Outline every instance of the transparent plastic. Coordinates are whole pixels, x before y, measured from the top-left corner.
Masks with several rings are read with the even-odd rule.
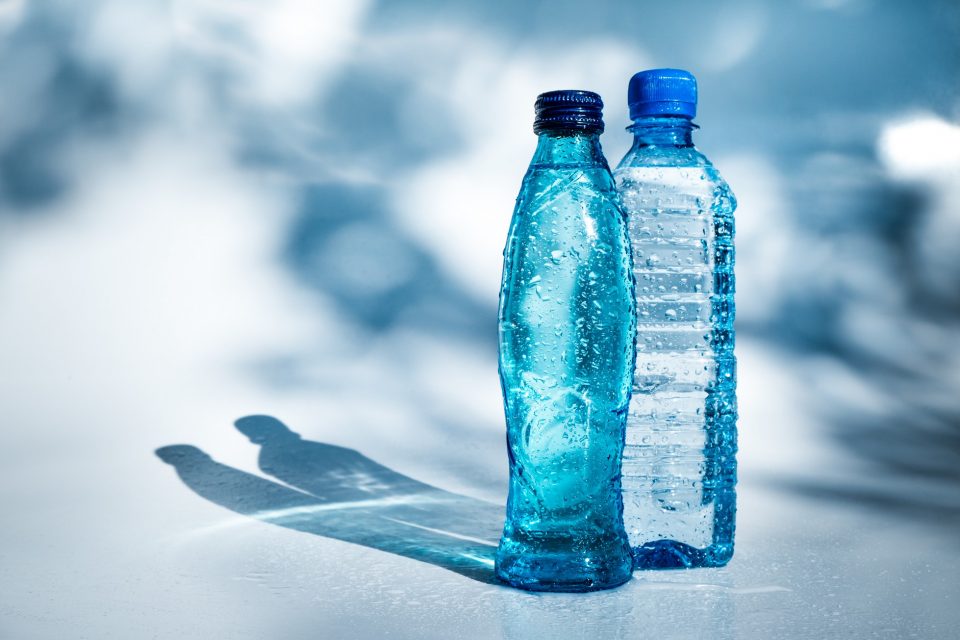
[[[734,195],[712,164],[692,143],[693,124],[684,117],[646,117],[633,121],[634,144],[613,174],[626,212],[633,255],[637,310],[636,361],[623,462],[624,521],[633,550],[635,568],[646,569],[723,566],[733,554],[736,501],[736,363],[734,355]]]

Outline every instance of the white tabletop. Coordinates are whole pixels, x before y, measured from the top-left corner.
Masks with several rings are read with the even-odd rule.
[[[451,543],[491,551],[505,490],[506,460],[494,346],[409,327],[362,334],[336,312],[298,297],[296,288],[277,274],[264,247],[270,240],[251,219],[214,213],[193,225],[166,187],[187,181],[198,198],[192,167],[169,169],[169,181],[152,178],[133,195],[109,187],[138,167],[114,167],[108,181],[86,187],[91,206],[71,211],[72,217],[21,225],[7,239],[0,276],[0,329],[5,427],[0,433],[4,480],[0,487],[0,636],[12,638],[511,638],[952,638],[960,622],[960,555],[950,527],[867,504],[826,498],[790,488],[819,480],[836,487],[873,478],[828,438],[805,377],[815,370],[755,339],[741,338],[741,479],[736,556],[726,569],[637,573],[622,589],[587,595],[531,595],[449,570],[415,552],[396,551],[380,516],[396,516],[390,492],[410,478],[459,495],[453,507],[478,520]],[[258,447],[233,426],[234,421],[251,413],[273,416],[299,435],[307,472],[340,463],[353,494],[328,496],[322,509],[257,467]],[[191,445],[212,457],[189,487],[154,451],[168,445]],[[216,229],[215,258],[197,224]],[[127,217],[135,205],[147,214]]]

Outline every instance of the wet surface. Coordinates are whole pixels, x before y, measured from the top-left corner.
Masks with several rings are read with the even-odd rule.
[[[958,382],[960,311],[959,209],[958,10],[952,1],[894,5],[864,1],[597,6],[558,2],[549,13],[514,3],[353,4],[340,10],[295,0],[228,5],[195,0],[166,4],[97,0],[80,9],[23,2],[0,3],[0,382],[4,427],[0,432],[0,638],[231,638],[297,637],[493,638],[954,638],[960,625]],[[691,67],[702,85],[699,141],[738,194],[737,296],[741,450],[736,554],[722,570],[642,573],[618,590],[590,595],[531,595],[489,583],[484,562],[507,490],[503,416],[496,368],[496,305],[504,238],[520,178],[533,149],[530,103],[540,91],[575,85],[599,91],[607,105],[604,150],[615,162],[626,148],[626,79],[639,68],[665,64]],[[280,430],[237,420],[254,415],[275,417],[296,437],[266,456]]]
[[[789,374],[777,373],[772,355],[747,342],[743,349],[743,452],[736,556],[726,569],[640,572],[622,589],[586,595],[531,595],[491,583],[489,568],[505,481],[500,425],[493,422],[481,435],[483,450],[403,440],[395,431],[344,428],[312,398],[257,392],[206,376],[198,391],[170,385],[163,394],[134,392],[119,385],[94,390],[72,406],[70,429],[29,398],[14,408],[18,429],[4,431],[4,511],[17,515],[6,522],[0,559],[4,568],[0,629],[10,637],[59,637],[67,624],[91,638],[152,637],[358,637],[447,638],[453,632],[472,638],[678,637],[695,638],[952,637],[958,623],[960,549],[950,529],[875,504],[805,495],[764,481],[770,472],[817,475],[817,466],[836,454],[824,433],[818,452],[816,429],[799,433],[778,425],[776,416],[798,412]],[[239,397],[290,416],[285,425],[265,416],[234,421],[227,416]],[[477,458],[494,482],[471,481],[459,469]],[[761,454],[769,438],[783,447],[780,460]],[[776,402],[767,403],[756,394],[759,377]],[[496,393],[495,367],[486,380]]]

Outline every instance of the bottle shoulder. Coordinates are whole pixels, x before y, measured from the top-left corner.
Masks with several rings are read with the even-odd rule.
[[[529,171],[518,196],[511,224],[510,236],[519,235],[529,247],[553,245],[559,243],[586,248],[596,245],[619,246],[626,243],[626,219],[614,181],[608,168],[597,170]]]
[[[585,185],[591,183],[604,186],[613,184],[612,172],[608,165],[604,164],[554,163],[531,163],[524,177],[524,184],[531,182],[552,182],[556,180],[563,180],[572,185]]]
[[[712,208],[718,214],[732,214],[738,203],[729,185],[715,166],[698,148],[692,147],[635,147],[626,154],[613,172],[616,185],[621,195],[644,189],[660,191],[664,193],[683,193],[711,198]]]
[[[695,146],[645,145],[639,145],[635,144],[625,155],[617,166],[615,172],[626,168],[637,167],[666,166],[703,167],[712,166],[710,160]]]
[[[612,172],[605,166],[543,167],[531,166],[524,178],[518,199],[518,211],[522,208],[536,208],[547,206],[554,200],[573,197],[582,202],[595,202],[596,206],[602,206],[606,203],[619,208],[619,198]]]

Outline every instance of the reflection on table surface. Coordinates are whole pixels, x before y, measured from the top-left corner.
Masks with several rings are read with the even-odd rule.
[[[340,8],[301,1],[135,3],[102,0],[79,6],[0,2],[0,402],[6,421],[0,440],[6,482],[0,486],[0,637],[61,638],[66,628],[93,638],[436,637],[516,638],[615,637],[764,638],[953,638],[960,622],[957,526],[960,517],[959,290],[958,13],[950,0],[897,4],[850,0],[767,3],[552,3],[550,12],[528,2],[354,3]],[[518,184],[533,148],[532,100],[540,90],[577,86],[600,92],[606,100],[604,150],[615,161],[627,147],[626,79],[640,67],[687,66],[701,79],[700,142],[738,194],[737,296],[741,447],[737,552],[729,567],[716,571],[639,573],[622,589],[586,596],[524,594],[492,583],[488,569],[507,486],[503,420],[496,368],[496,308],[504,239]]]

